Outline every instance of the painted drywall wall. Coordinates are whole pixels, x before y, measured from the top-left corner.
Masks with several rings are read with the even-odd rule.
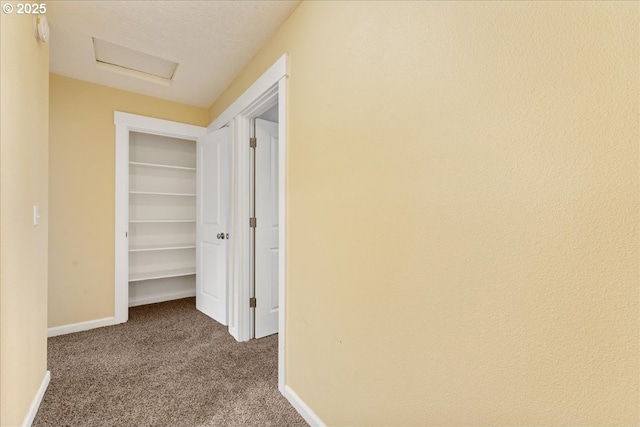
[[[48,140],[48,89],[49,45],[35,40],[31,16],[2,13],[0,20],[1,105],[0,110],[0,360],[0,426],[22,425],[46,373],[47,284],[48,191],[47,186]],[[33,225],[33,204],[39,205],[40,217],[38,226]]]
[[[209,110],[214,119],[284,52],[289,53],[287,200],[287,383],[329,425],[582,425],[638,425],[639,379],[638,277],[639,3],[578,2],[304,2]]]
[[[49,174],[50,193],[49,284],[49,327],[58,326],[114,316],[114,224],[115,128],[113,122],[114,110],[174,121],[204,126],[208,124],[207,109],[171,102],[50,74],[50,151]]]

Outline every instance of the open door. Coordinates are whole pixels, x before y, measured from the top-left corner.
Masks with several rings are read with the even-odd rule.
[[[279,298],[279,279],[278,275],[279,257],[279,203],[278,198],[279,190],[278,181],[279,177],[278,160],[278,124],[264,120],[256,119],[255,125],[257,142],[256,151],[256,187],[255,208],[257,221],[255,231],[255,294],[256,298],[255,319],[255,338],[260,338],[278,332]]]
[[[196,239],[196,308],[200,311],[222,324],[227,326],[227,253],[231,200],[230,163],[231,165],[230,150],[231,134],[228,126],[211,132],[197,140]]]

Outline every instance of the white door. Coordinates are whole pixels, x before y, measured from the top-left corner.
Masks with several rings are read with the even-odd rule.
[[[278,332],[278,305],[279,299],[278,292],[279,288],[278,271],[279,244],[278,237],[279,233],[278,214],[278,127],[277,123],[256,119],[256,188],[255,207],[256,217],[255,240],[255,294],[256,298],[255,319],[255,337],[260,338]]]
[[[196,239],[196,308],[222,324],[227,326],[227,248],[231,202],[230,179],[230,129],[226,127],[207,134],[197,140]]]

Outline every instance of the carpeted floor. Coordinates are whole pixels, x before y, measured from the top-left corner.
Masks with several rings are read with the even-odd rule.
[[[51,380],[33,425],[40,426],[307,426],[305,422],[277,389],[277,335],[238,344],[228,333],[227,329],[195,309],[195,299],[189,298],[130,309],[129,321],[124,324],[51,338],[48,342],[48,357]]]

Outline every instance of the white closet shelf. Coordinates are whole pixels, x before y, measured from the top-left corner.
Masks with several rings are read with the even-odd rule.
[[[136,191],[130,191],[129,194],[132,195],[143,195],[164,196],[181,196],[194,197],[197,195],[194,193],[178,193],[158,192]]]
[[[194,267],[188,268],[177,269],[139,273],[133,273],[129,275],[129,281],[131,282],[149,280],[155,279],[176,277],[192,275],[195,274],[195,265]]]
[[[128,163],[133,166],[137,166],[152,167],[156,168],[175,169],[181,170],[196,171],[196,167],[189,167],[172,165],[160,164],[152,163],[138,162],[132,161]]]
[[[175,250],[192,249],[196,248],[195,243],[190,243],[186,244],[176,244],[150,245],[138,246],[129,248],[129,252],[137,252],[156,251]]]
[[[134,220],[129,220],[129,223],[194,223],[197,221],[194,219],[132,219]]]

